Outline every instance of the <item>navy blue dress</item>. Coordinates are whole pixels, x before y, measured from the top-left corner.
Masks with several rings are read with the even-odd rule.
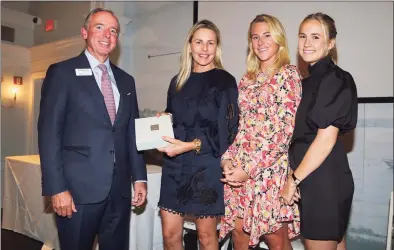
[[[189,143],[198,137],[202,143],[199,155],[192,151],[173,157],[164,156],[159,205],[161,209],[182,215],[186,214],[200,218],[224,215],[223,183],[219,180],[222,176],[222,170],[220,164],[221,156],[232,143],[236,135],[238,128],[239,111],[237,102],[238,92],[235,78],[225,70],[214,69],[201,73],[191,73],[191,75],[180,91],[176,91],[176,76],[172,79],[168,92],[166,112],[173,113],[173,125],[175,138]]]

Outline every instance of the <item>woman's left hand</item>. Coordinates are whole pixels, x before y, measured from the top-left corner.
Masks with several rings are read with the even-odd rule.
[[[291,205],[300,198],[300,194],[299,196],[298,192],[296,196],[297,187],[291,179],[289,178],[286,182],[280,194],[280,200],[287,205]]]
[[[165,147],[157,148],[158,151],[166,153],[169,157],[173,157],[181,154],[191,150],[193,149],[193,143],[184,142],[180,140],[164,136],[161,138],[171,144]]]

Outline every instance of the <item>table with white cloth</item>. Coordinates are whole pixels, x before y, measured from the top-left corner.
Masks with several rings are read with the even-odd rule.
[[[55,217],[48,197],[42,197],[41,192],[41,175],[40,160],[38,155],[29,155],[25,156],[20,156],[6,157],[5,161],[4,178],[3,215],[2,228],[14,231],[38,240],[44,243],[43,249],[60,249],[55,221]],[[152,165],[147,165],[148,179],[148,190],[147,205],[143,211],[133,210],[130,222],[130,250],[159,250],[163,249],[161,229],[161,222],[158,211],[157,205],[160,191],[161,175],[161,167]]]

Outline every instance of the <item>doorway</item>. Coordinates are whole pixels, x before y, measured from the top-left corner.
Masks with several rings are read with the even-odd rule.
[[[32,127],[31,126],[32,132],[32,138],[30,154],[38,154],[38,136],[37,125],[39,114],[40,108],[41,90],[44,78],[36,78],[38,79],[33,79],[33,102]]]

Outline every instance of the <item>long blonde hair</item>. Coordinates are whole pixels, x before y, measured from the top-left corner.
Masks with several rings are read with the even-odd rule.
[[[252,45],[252,36],[251,32],[253,24],[263,22],[267,23],[271,34],[274,41],[279,47],[278,53],[276,55],[277,57],[273,64],[269,68],[274,72],[283,66],[290,63],[289,52],[286,36],[284,28],[280,22],[276,17],[265,14],[261,14],[256,16],[250,24],[248,32],[248,44],[247,69],[247,74],[249,79],[254,80],[256,79],[256,76],[260,70],[260,60],[254,52]]]
[[[180,67],[177,78],[176,89],[179,90],[181,89],[190,76],[192,70],[193,64],[193,59],[191,53],[191,46],[190,44],[196,31],[200,29],[207,29],[211,30],[216,33],[217,45],[216,52],[213,63],[215,68],[223,69],[222,58],[221,43],[221,39],[220,32],[216,25],[212,22],[204,19],[200,21],[193,25],[193,26],[189,31],[184,44],[181,58],[181,62]]]
[[[329,15],[319,12],[317,13],[311,14],[304,18],[299,28],[301,29],[302,25],[306,22],[311,20],[315,20],[319,22],[322,26],[327,43],[331,40],[335,40],[337,35],[337,31],[336,27],[335,22]],[[331,50],[330,49],[328,55],[331,57],[335,64],[337,63],[338,59],[338,53],[336,43],[335,41],[334,46]]]

